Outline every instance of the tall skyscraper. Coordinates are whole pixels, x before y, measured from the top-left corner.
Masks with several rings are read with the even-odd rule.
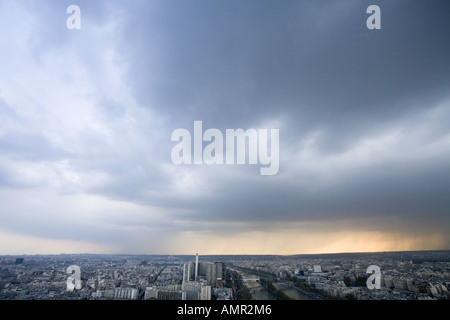
[[[191,263],[184,264],[183,269],[183,282],[187,282],[190,281],[191,275],[191,264],[193,263],[189,262]]]
[[[194,280],[197,281],[198,271],[198,253],[196,253],[196,257],[195,272],[195,276]]]

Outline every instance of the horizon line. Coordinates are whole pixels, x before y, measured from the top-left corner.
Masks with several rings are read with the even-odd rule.
[[[234,254],[226,253],[204,254],[199,254],[199,256],[281,256],[286,257],[304,255],[302,256],[315,255],[331,255],[354,254],[365,254],[388,253],[396,253],[419,252],[427,252],[450,251],[450,249],[423,249],[419,250],[408,250],[386,251],[363,251],[335,252],[313,253],[278,254],[270,253],[240,253]],[[48,256],[71,255],[111,255],[109,256],[118,255],[141,256],[195,256],[197,253],[188,254],[184,254],[180,253],[176,254],[164,253],[86,253],[46,253],[24,254],[4,254],[0,253],[0,257],[5,256]]]

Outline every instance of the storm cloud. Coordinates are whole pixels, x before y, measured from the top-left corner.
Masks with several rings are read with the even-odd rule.
[[[0,5],[0,79],[0,232],[3,244],[0,253],[90,252],[191,253],[201,250],[211,253],[293,253],[346,251],[448,249],[450,244],[450,125],[450,22],[448,1],[341,1],[201,1],[52,1],[3,1]],[[194,120],[202,120],[204,129],[280,129],[280,168],[277,176],[259,176],[259,165],[173,165],[170,155],[175,143],[170,140],[172,131],[181,127],[193,131]],[[66,8],[73,3],[81,7],[81,30],[66,29]],[[381,8],[381,30],[368,30],[366,8],[373,3]]]

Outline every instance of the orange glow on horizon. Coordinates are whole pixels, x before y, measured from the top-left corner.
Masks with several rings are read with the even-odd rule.
[[[208,235],[199,236],[195,234],[184,234],[177,238],[178,248],[172,254],[189,254],[192,250],[208,254],[266,254],[283,255],[365,252],[405,251],[436,250],[450,249],[446,245],[445,236],[440,234],[416,236],[399,235],[380,232],[360,232],[350,231],[319,233],[296,233],[291,231],[269,232],[250,232],[237,235],[232,237]]]

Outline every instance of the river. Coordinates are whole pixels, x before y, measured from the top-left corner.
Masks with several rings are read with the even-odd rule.
[[[265,287],[263,287],[259,281],[247,281],[245,284],[251,293],[254,300],[276,300],[276,296],[272,295]],[[278,289],[282,291],[293,300],[311,300],[311,298],[301,292],[287,282],[273,282],[273,285]],[[244,278],[259,278],[259,276],[254,274],[249,273],[238,270],[234,270],[237,272]]]
[[[260,282],[252,281],[250,281],[245,284],[252,295],[252,296],[254,300],[276,300],[276,297],[269,293],[267,289],[266,288],[262,286]]]
[[[292,284],[288,282],[274,282],[273,284],[277,289],[282,291],[283,292],[289,297],[294,300],[312,300],[312,299],[303,293]]]

